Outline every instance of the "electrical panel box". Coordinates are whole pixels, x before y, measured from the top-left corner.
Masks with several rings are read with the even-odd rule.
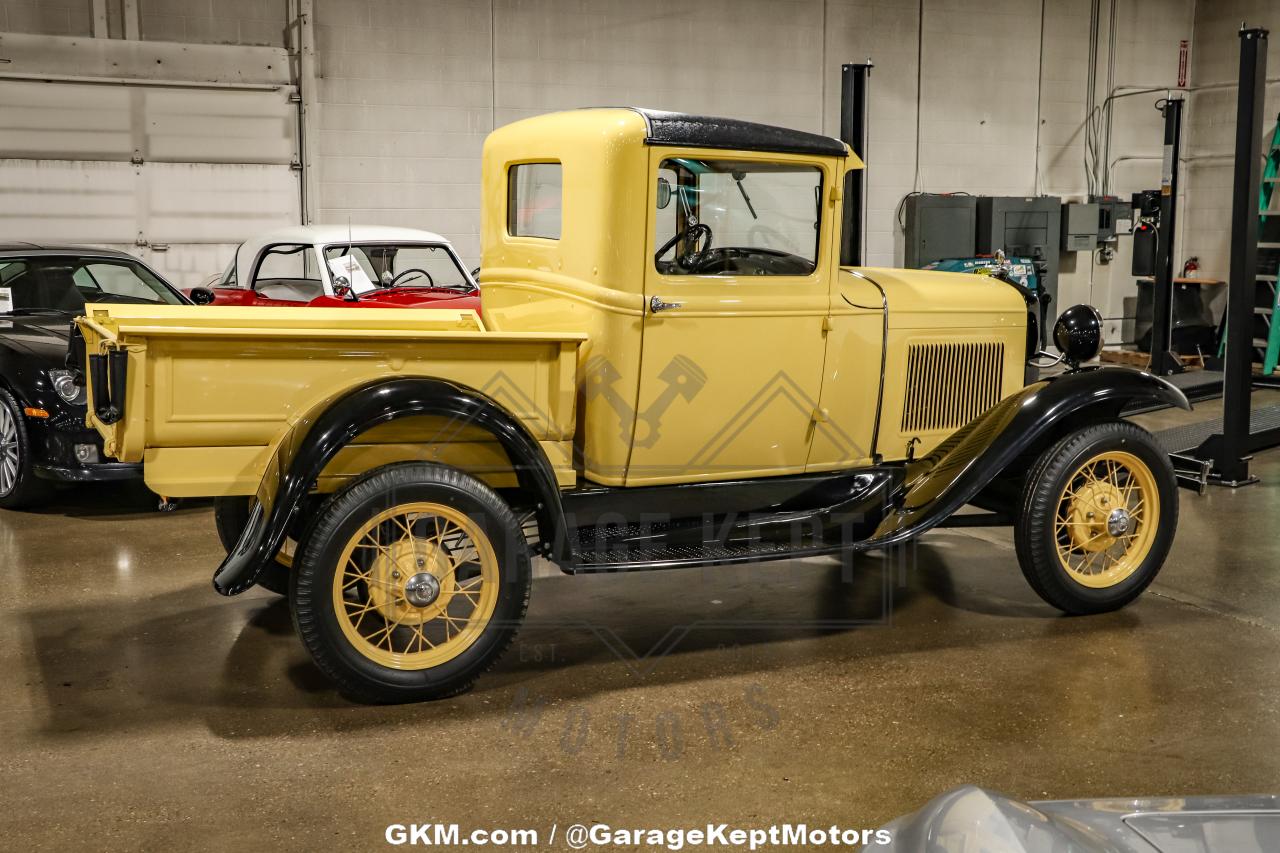
[[[918,194],[905,198],[905,240],[904,265],[909,268],[920,268],[935,261],[952,258],[970,257],[975,254],[978,198],[966,195]]]
[[[1134,213],[1134,206],[1130,200],[1122,200],[1115,196],[1105,195],[1090,195],[1089,203],[1097,204],[1099,209],[1098,238],[1099,244],[1114,241],[1120,236],[1126,236],[1133,233]]]
[[[977,201],[977,254],[991,254],[1003,250],[1007,256],[1019,256],[1042,260],[1045,266],[1042,288],[1056,300],[1061,236],[1062,199],[1054,196],[1035,197],[979,197]]]
[[[1097,248],[1099,239],[1100,207],[1097,203],[1068,203],[1062,206],[1062,250],[1070,252],[1091,251]]]

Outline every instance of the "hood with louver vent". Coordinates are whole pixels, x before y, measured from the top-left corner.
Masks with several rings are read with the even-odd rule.
[[[943,342],[912,343],[908,347],[901,429],[903,433],[919,433],[954,430],[968,423],[1001,400],[1004,363],[1004,343],[997,341],[953,343]]]

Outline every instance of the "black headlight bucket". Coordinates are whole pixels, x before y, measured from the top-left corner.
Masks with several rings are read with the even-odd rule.
[[[1065,361],[1075,367],[1098,356],[1103,347],[1103,318],[1096,308],[1087,304],[1077,304],[1063,312],[1055,325],[1053,332],[1054,343],[1062,354]]]

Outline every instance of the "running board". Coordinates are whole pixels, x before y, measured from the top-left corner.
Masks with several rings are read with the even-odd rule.
[[[806,547],[794,547],[788,543],[774,542],[744,542],[723,544],[710,543],[681,545],[675,544],[657,544],[620,550],[574,550],[574,573],[608,572],[721,565],[785,559],[834,553],[843,550],[848,546],[811,544]]]
[[[573,564],[564,568],[571,573],[702,566],[766,561],[835,553],[868,544],[892,506],[894,495],[902,480],[901,468],[879,467],[838,475],[790,477],[767,481],[642,488],[631,494],[596,491],[566,497],[566,516],[572,526],[568,535]],[[605,504],[610,512],[601,512],[587,501],[588,497]],[[705,512],[706,507],[716,507],[716,513]]]

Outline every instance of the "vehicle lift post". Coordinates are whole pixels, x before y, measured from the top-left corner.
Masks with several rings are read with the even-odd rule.
[[[1239,33],[1241,44],[1233,186],[1231,247],[1225,346],[1223,431],[1205,443],[1213,452],[1213,482],[1237,487],[1257,480],[1249,471],[1250,453],[1271,442],[1251,434],[1252,353],[1251,348],[1258,239],[1258,210],[1261,181],[1261,141],[1268,39],[1268,30],[1261,28],[1242,28]]]
[[[1150,371],[1159,377],[1183,372],[1182,360],[1172,350],[1173,317],[1174,253],[1180,147],[1184,101],[1178,97],[1165,100],[1162,110],[1164,120],[1163,162],[1161,184],[1160,212],[1156,238],[1155,277],[1153,287],[1153,317],[1150,350]]]
[[[866,174],[868,123],[868,83],[873,63],[869,60],[863,63],[842,64],[840,128],[840,138],[863,160],[864,168],[850,172],[845,184],[843,207],[843,225],[840,248],[840,265],[855,266],[865,263],[866,211]]]

